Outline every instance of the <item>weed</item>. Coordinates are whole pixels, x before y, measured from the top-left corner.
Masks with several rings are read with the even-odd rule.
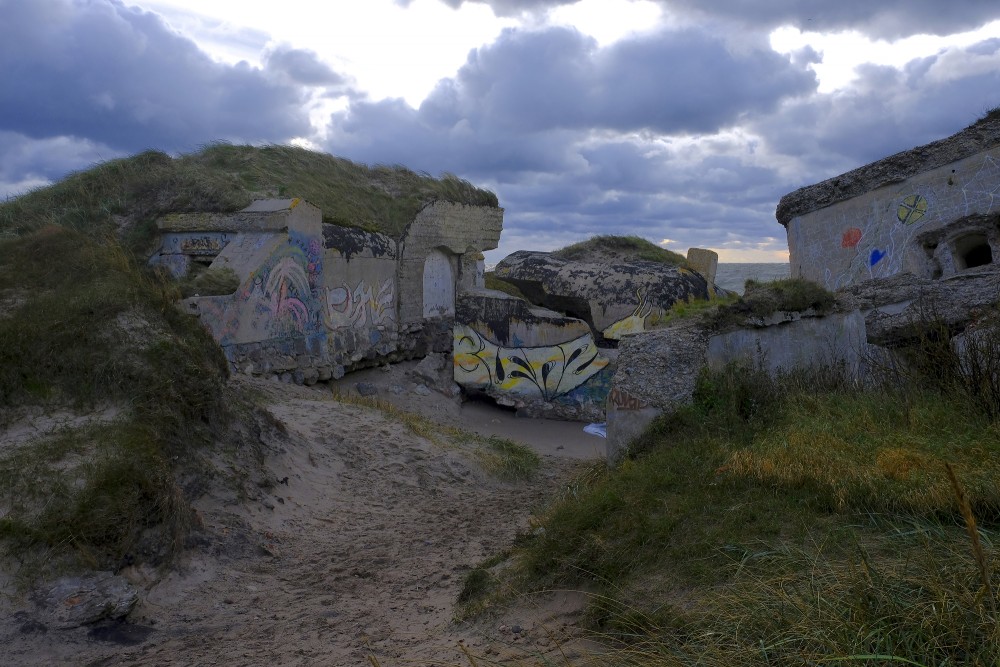
[[[485,272],[485,288],[500,291],[524,300],[528,300],[518,287],[496,276],[495,272]]]
[[[760,319],[777,312],[800,312],[812,310],[818,313],[826,313],[832,311],[836,304],[834,295],[817,284],[807,280],[795,278],[760,283],[753,280],[747,280],[744,295],[734,302],[724,305],[716,310],[709,319],[709,324],[717,329],[745,324],[748,318]]]

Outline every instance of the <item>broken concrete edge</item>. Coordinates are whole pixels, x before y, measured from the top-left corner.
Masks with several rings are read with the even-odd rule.
[[[782,197],[777,206],[775,215],[778,222],[785,227],[794,218],[855,197],[887,185],[905,180],[923,172],[939,167],[1000,145],[1000,114],[991,114],[952,136],[898,153],[812,185],[803,187]]]

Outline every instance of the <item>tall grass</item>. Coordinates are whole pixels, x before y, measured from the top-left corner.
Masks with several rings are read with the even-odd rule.
[[[594,593],[588,614],[590,632],[607,647],[595,664],[650,666],[851,664],[994,665],[1000,652],[995,596],[998,586],[996,528],[1000,523],[1000,427],[995,414],[976,395],[975,382],[932,382],[916,371],[873,386],[862,386],[835,370],[773,378],[750,366],[737,366],[700,378],[693,405],[657,421],[622,467],[580,481],[537,522],[537,527],[475,588],[476,609],[491,595],[570,587]],[[991,377],[1000,370],[986,354],[978,377]],[[968,344],[947,363],[969,366]],[[979,328],[980,344],[1000,339],[1000,332]],[[948,377],[955,368],[937,367],[936,378]]]
[[[174,158],[152,149],[131,157],[105,162],[71,175],[57,183],[30,192],[0,204],[0,235],[18,235],[53,224],[98,234],[113,230],[126,231],[134,247],[141,247],[151,239],[153,222],[165,213],[192,211],[220,212],[240,210],[257,198],[302,197],[322,209],[325,222],[366,228],[399,237],[416,214],[428,201],[439,200],[497,207],[497,196],[449,173],[436,178],[398,166],[368,166],[326,154],[295,147],[275,145],[257,147],[215,143],[193,153]]]
[[[100,243],[86,235],[63,227],[50,226],[0,243],[0,292],[11,304],[0,317],[0,419],[10,420],[31,406],[44,411],[68,408],[82,414],[111,405],[120,413],[115,421],[55,433],[50,443],[38,442],[0,452],[0,504],[7,510],[0,520],[0,534],[14,553],[31,554],[37,549],[69,556],[92,567],[116,568],[129,559],[163,560],[174,552],[191,518],[175,478],[222,429],[230,415],[223,388],[228,366],[217,346],[195,321],[175,307],[177,290],[140,266],[112,238]]]

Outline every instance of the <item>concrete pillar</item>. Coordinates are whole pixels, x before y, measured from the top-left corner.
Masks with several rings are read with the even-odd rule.
[[[687,262],[690,268],[702,275],[708,281],[710,289],[710,293],[714,293],[714,288],[717,271],[718,259],[718,254],[712,250],[697,248],[689,248],[687,255]]]

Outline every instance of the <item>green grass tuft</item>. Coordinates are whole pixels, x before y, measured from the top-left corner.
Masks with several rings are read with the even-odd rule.
[[[491,436],[483,441],[481,446],[475,450],[476,456],[485,469],[499,479],[508,480],[527,480],[533,478],[539,469],[541,460],[537,453],[526,446],[507,439],[495,436]]]
[[[528,300],[518,287],[496,276],[495,272],[485,272],[485,288],[500,291],[524,300]]]
[[[749,318],[760,319],[777,312],[800,312],[812,310],[820,314],[832,312],[836,305],[836,299],[833,293],[810,281],[797,278],[790,278],[768,282],[747,281],[744,294],[736,300],[717,309],[709,318],[708,325],[718,328],[744,325]]]

